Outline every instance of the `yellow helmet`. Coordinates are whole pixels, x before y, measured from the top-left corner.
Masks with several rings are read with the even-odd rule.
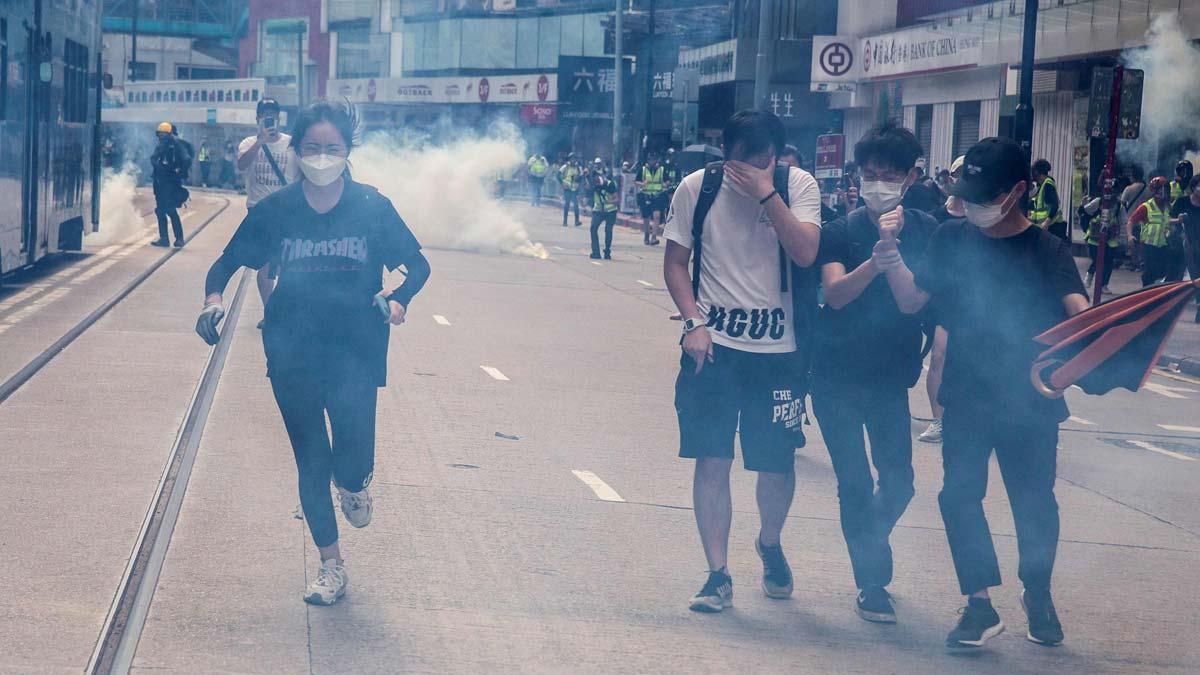
[[[163,122],[158,125],[156,129],[156,133],[166,133],[170,134],[173,130],[173,125],[169,122]]]

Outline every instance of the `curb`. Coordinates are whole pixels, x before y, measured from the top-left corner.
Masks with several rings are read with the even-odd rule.
[[[1161,355],[1158,360],[1158,366],[1171,371],[1193,376],[1200,377],[1200,359],[1196,358],[1174,356],[1174,355]]]

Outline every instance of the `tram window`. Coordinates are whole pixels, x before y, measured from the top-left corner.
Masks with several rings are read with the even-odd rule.
[[[0,19],[0,120],[7,119],[8,62],[8,45],[7,41],[8,29],[8,23],[6,19]]]
[[[87,118],[88,82],[88,57],[89,51],[84,45],[67,39],[64,44],[64,99],[63,110],[64,120],[68,122],[85,122]]]

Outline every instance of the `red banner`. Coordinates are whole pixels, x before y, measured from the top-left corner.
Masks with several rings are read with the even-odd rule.
[[[522,104],[521,109],[521,116],[523,121],[529,125],[555,125],[557,122],[557,106],[550,104]]]

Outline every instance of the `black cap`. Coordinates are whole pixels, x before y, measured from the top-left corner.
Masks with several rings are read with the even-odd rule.
[[[992,137],[980,141],[967,151],[963,165],[961,177],[950,190],[952,194],[968,202],[987,205],[1000,195],[1011,190],[1018,182],[1031,180],[1028,159],[1019,145],[1012,138]]]
[[[256,109],[256,116],[261,117],[273,113],[278,115],[281,110],[280,105],[277,100],[269,98],[263,98],[258,103]]]

